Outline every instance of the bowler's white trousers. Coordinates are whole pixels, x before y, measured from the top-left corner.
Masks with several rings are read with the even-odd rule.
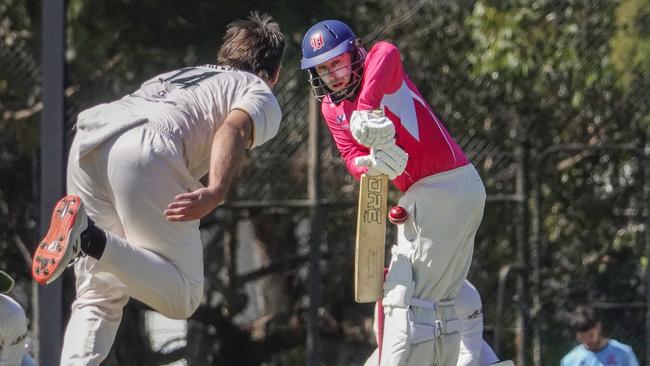
[[[166,220],[163,211],[176,195],[196,189],[198,182],[188,171],[183,156],[182,143],[144,123],[111,138],[83,156],[79,154],[78,140],[73,142],[68,165],[67,187],[68,193],[80,196],[89,216],[97,226],[108,232],[106,247],[100,260],[84,257],[75,264],[77,297],[72,306],[72,314],[65,334],[61,366],[98,365],[109,353],[122,317],[123,308],[131,296],[171,318],[188,318],[200,304],[203,293],[203,260],[198,220],[173,223]]]
[[[443,323],[456,319],[453,302],[468,272],[471,263],[475,236],[483,216],[486,194],[484,185],[472,164],[422,179],[409,188],[398,203],[409,212],[409,220],[398,228],[398,244],[392,248],[392,258],[384,286],[383,304],[385,317],[383,341],[381,356],[381,366],[455,366],[459,352],[460,333],[452,331],[427,341],[417,337],[410,323],[435,324],[437,319]],[[437,304],[437,311],[413,305],[420,300]],[[377,366],[376,353],[366,362],[366,366]]]

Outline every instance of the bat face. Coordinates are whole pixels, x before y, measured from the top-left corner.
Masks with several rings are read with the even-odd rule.
[[[373,302],[381,298],[383,294],[383,274],[385,255],[385,241],[387,206],[388,180],[386,175],[370,176],[365,174],[361,176],[360,185],[357,224],[355,260],[355,301],[360,303]]]

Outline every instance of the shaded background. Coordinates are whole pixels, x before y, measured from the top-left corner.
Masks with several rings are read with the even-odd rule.
[[[285,116],[278,137],[251,153],[226,203],[202,222],[205,251],[206,297],[203,305],[186,325],[187,334],[161,347],[151,342],[166,330],[147,327],[148,308],[134,300],[130,302],[107,365],[160,365],[169,363],[193,365],[361,365],[375,346],[371,328],[372,306],[353,303],[352,278],[356,183],[348,175],[322,121],[310,129],[310,117],[315,111],[304,73],[298,68],[302,35],[316,20],[339,18],[352,26],[367,46],[383,38],[399,45],[407,72],[478,168],[490,195],[469,276],[483,296],[487,339],[503,357],[516,359],[518,365],[552,365],[576,344],[566,325],[566,314],[578,303],[592,303],[602,313],[606,334],[631,345],[642,363],[650,366],[648,305],[650,298],[648,211],[650,174],[650,0],[602,1],[347,1],[236,1],[70,0],[66,2],[65,97],[65,137],[69,144],[75,117],[84,108],[122,96],[153,75],[173,68],[213,62],[227,23],[256,9],[275,16],[289,42],[277,92]],[[47,180],[40,172],[49,162],[41,157],[42,67],[50,61],[41,55],[42,1],[0,0],[0,267],[16,276],[19,284],[12,294],[34,315],[36,292],[29,276],[29,255],[38,236],[39,205],[54,205],[39,199]],[[72,272],[63,280],[63,323],[74,295]],[[392,229],[387,244],[394,242]]]

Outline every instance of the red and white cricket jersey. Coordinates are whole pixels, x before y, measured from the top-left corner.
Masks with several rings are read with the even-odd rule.
[[[344,100],[337,105],[331,102],[328,96],[322,103],[322,112],[330,131],[350,173],[358,179],[362,173],[368,171],[366,167],[356,168],[354,161],[356,157],[370,154],[368,148],[356,142],[349,129],[349,122],[352,112],[356,110],[364,110],[383,109],[386,116],[392,120],[395,125],[396,135],[396,143],[410,155],[405,172],[392,181],[400,191],[405,191],[413,184],[422,178],[457,168],[469,164],[468,159],[404,71],[399,51],[393,44],[386,42],[377,42],[368,54],[364,64],[364,70],[360,89],[354,101]]]

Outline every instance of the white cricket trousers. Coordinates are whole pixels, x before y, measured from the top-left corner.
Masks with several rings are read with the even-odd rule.
[[[432,325],[437,321],[456,320],[453,302],[468,272],[472,258],[475,235],[482,219],[486,196],[485,189],[479,176],[473,165],[468,165],[422,179],[409,188],[398,203],[409,212],[409,220],[398,228],[398,244],[392,248],[392,258],[384,286],[383,308],[385,316],[381,366],[456,366],[460,342],[460,334],[452,331],[424,342],[408,324],[415,323]],[[437,304],[437,311],[413,305],[420,300]],[[376,366],[377,352],[366,362],[366,366]]]
[[[80,196],[89,216],[97,226],[107,231],[107,243],[101,259],[84,257],[75,264],[77,297],[72,306],[72,313],[65,335],[61,361],[61,366],[99,365],[109,353],[122,317],[123,308],[132,296],[171,318],[187,318],[196,310],[203,296],[203,271],[202,248],[199,229],[199,220],[173,223],[166,220],[163,211],[176,195],[196,188],[197,182],[186,168],[181,143],[148,125],[144,124],[125,131],[109,139],[80,158],[78,141],[73,141],[68,166],[67,186],[68,193]]]

